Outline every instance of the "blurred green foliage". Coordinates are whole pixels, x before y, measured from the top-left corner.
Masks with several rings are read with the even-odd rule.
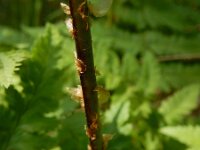
[[[198,150],[200,136],[199,104],[200,86],[200,42],[199,24],[200,20],[200,2],[196,0],[160,0],[114,0],[114,3],[108,15],[100,19],[93,18],[91,22],[95,64],[101,75],[97,77],[98,82],[111,92],[111,98],[101,112],[103,128],[103,133],[110,133],[115,135],[108,145],[108,150]],[[57,21],[62,16],[58,1],[51,0],[47,1],[1,1],[1,12],[0,19],[4,24],[0,29],[0,146],[0,150],[80,150],[87,149],[87,139],[84,128],[85,124],[85,118],[83,112],[79,110],[79,105],[73,101],[66,91],[66,87],[78,86],[79,82],[74,63],[74,41],[70,36],[63,22],[36,27],[29,27],[43,24],[53,16]],[[10,26],[21,29],[16,30]],[[5,14],[11,15],[5,18]]]
[[[35,26],[44,25],[47,21],[51,21],[54,22],[60,18],[61,15],[62,17],[62,11],[59,9],[58,9],[60,5],[59,2],[60,1],[61,3],[61,0],[0,0],[0,22],[4,25],[8,25],[18,29],[22,26],[21,25]]]

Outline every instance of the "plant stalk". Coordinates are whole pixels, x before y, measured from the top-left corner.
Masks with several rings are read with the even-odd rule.
[[[73,36],[75,41],[77,58],[76,59],[76,64],[78,72],[79,72],[82,89],[83,93],[84,105],[86,117],[87,125],[86,134],[88,135],[90,143],[88,147],[88,150],[102,150],[103,148],[103,144],[101,130],[99,111],[98,102],[97,92],[95,89],[97,86],[93,56],[93,53],[91,36],[89,20],[89,13],[86,0],[69,0],[69,4],[71,16],[72,17],[73,29]]]

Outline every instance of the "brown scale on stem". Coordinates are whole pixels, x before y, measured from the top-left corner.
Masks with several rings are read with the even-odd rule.
[[[79,84],[77,88],[71,88],[67,87],[66,90],[66,92],[70,94],[71,98],[77,102],[81,104],[80,105],[83,111],[85,106],[84,105],[83,95],[82,88]]]
[[[97,114],[93,119],[93,121],[89,128],[86,128],[86,135],[92,139],[90,140],[96,140],[96,135],[94,133],[95,129],[96,131],[98,127],[98,123],[97,120],[98,122]]]
[[[78,8],[78,11],[81,16],[82,19],[84,19],[89,16],[85,15],[85,10],[86,6],[85,8],[86,2],[85,0],[84,2],[82,2]]]
[[[92,150],[92,148],[90,144],[88,144],[88,148],[87,146],[88,150]]]
[[[83,62],[83,61],[77,58],[75,60],[75,64],[78,72],[81,74],[83,74],[86,70],[86,66]]]
[[[92,141],[96,140],[96,136],[93,131],[89,128],[86,129],[86,134]]]
[[[96,115],[93,120],[92,125],[91,123],[90,127],[92,130],[96,130],[98,127],[98,122],[97,124],[98,116]]]
[[[61,7],[66,15],[67,15],[67,17],[65,21],[66,26],[69,32],[73,39],[74,39],[74,38],[76,34],[75,28],[74,30],[73,28],[72,19],[70,17],[71,15],[70,8],[67,4],[63,3],[60,3]]]
[[[68,30],[73,39],[74,39],[74,38],[76,34],[76,32],[74,28],[73,30],[72,20],[73,19],[69,18],[65,20],[65,23]]]
[[[68,5],[64,3],[60,3],[60,5],[66,15],[71,15],[70,9]]]
[[[86,5],[85,7],[86,4],[87,6],[87,2],[85,1],[83,2],[82,2],[78,8],[78,11],[82,19],[86,22],[86,21],[88,17],[89,16],[85,14]],[[87,21],[86,26],[86,30],[90,29],[89,28],[89,25]]]

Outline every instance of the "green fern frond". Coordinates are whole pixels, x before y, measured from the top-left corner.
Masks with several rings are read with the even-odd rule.
[[[20,51],[12,50],[13,51],[5,52],[0,52],[0,86],[5,86],[3,87],[7,88],[11,85],[15,83],[16,76],[15,71],[17,71],[18,70],[21,63],[25,58],[25,53],[24,51]]]
[[[199,143],[200,135],[200,126],[176,126],[174,127],[165,127],[161,128],[160,132],[163,134],[164,134],[177,140],[180,142],[185,144],[191,148],[188,150],[199,150],[200,146],[200,141]]]
[[[123,80],[126,84],[131,85],[131,84],[135,84],[138,78],[138,74],[139,70],[140,70],[139,65],[135,57],[129,53],[127,53],[123,56],[122,60],[121,71],[121,76],[126,77],[124,78],[123,79]]]
[[[10,105],[15,109],[21,111],[16,111],[16,116],[13,117],[12,122],[17,125],[17,129],[12,135],[12,140],[10,141],[7,149],[25,150],[26,149],[48,149],[56,143],[53,140],[57,133],[57,128],[59,124],[59,120],[55,116],[51,117],[48,117],[44,114],[51,113],[56,111],[65,112],[64,108],[68,110],[67,107],[62,106],[67,102],[61,100],[66,99],[66,95],[63,94],[63,89],[66,82],[72,78],[66,74],[69,71],[65,67],[69,64],[62,65],[58,65],[60,59],[65,59],[65,57],[60,57],[64,50],[61,45],[61,38],[57,29],[57,28],[52,25],[48,25],[45,29],[44,34],[38,38],[32,48],[31,54],[32,54],[31,58],[24,61],[22,66],[18,73],[21,79],[21,83],[23,90],[18,93],[15,89],[11,90],[11,88],[8,89],[7,96],[10,100]],[[19,123],[17,123],[15,118],[20,119]],[[61,112],[59,115],[63,115]],[[38,141],[44,141],[41,143]],[[18,95],[18,98],[15,96]],[[47,142],[52,141],[49,143]]]
[[[164,27],[169,29],[171,30],[184,32],[187,28],[195,30],[194,29],[194,25],[198,23],[199,20],[198,15],[199,17],[199,12],[194,10],[192,6],[195,4],[191,3],[189,8],[187,4],[185,5],[181,4],[165,0],[161,1],[158,0],[146,1],[145,2],[137,0],[126,0],[128,1],[123,1],[119,2],[119,1],[114,2],[115,7],[113,12],[115,17],[117,18],[117,20],[120,24],[124,24],[124,26],[128,25],[137,29],[143,29],[149,27],[155,29],[160,27]],[[197,7],[199,6],[196,3]]]
[[[200,72],[200,64],[196,63],[197,64],[187,65],[180,63],[173,63],[171,64],[162,64],[161,67],[163,79],[165,80],[167,84],[176,89],[192,84],[200,84],[200,80],[199,76]]]
[[[191,85],[193,86],[189,86],[179,91],[172,96],[166,99],[161,105],[159,109],[159,111],[163,116],[166,122],[169,124],[179,121],[186,115],[187,115],[197,106],[199,91],[199,86],[195,85]]]
[[[59,34],[57,30],[52,27],[50,26],[52,25],[47,25],[45,33],[39,38],[36,40],[34,44],[32,49],[33,59],[38,62],[38,63],[42,65],[42,67],[46,68],[47,67],[54,67],[56,66],[55,61],[56,63],[59,58],[59,52],[54,52],[61,49],[61,44],[60,46],[61,38],[58,34]]]
[[[160,81],[160,72],[158,64],[154,56],[149,52],[147,52],[144,57],[143,60],[142,70],[140,75],[139,80],[137,84],[137,87],[142,90],[144,90],[145,95],[153,94],[158,89]]]
[[[121,106],[119,116],[118,114],[117,123],[117,127],[120,133],[124,135],[130,135],[132,131],[133,127],[133,125],[129,122],[128,121],[128,120],[130,116],[130,112],[129,114],[130,110],[130,101],[125,101]]]

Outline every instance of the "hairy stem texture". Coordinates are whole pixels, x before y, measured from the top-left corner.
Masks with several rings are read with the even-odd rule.
[[[69,4],[73,25],[73,36],[75,40],[77,57],[76,60],[76,64],[78,72],[79,72],[83,95],[85,110],[87,125],[87,127],[86,132],[89,138],[90,144],[88,145],[88,149],[91,150],[102,150],[103,148],[102,136],[101,131],[100,121],[99,117],[97,92],[95,89],[97,86],[95,72],[93,56],[92,48],[92,44],[90,28],[89,19],[89,14],[86,0],[69,0]]]

